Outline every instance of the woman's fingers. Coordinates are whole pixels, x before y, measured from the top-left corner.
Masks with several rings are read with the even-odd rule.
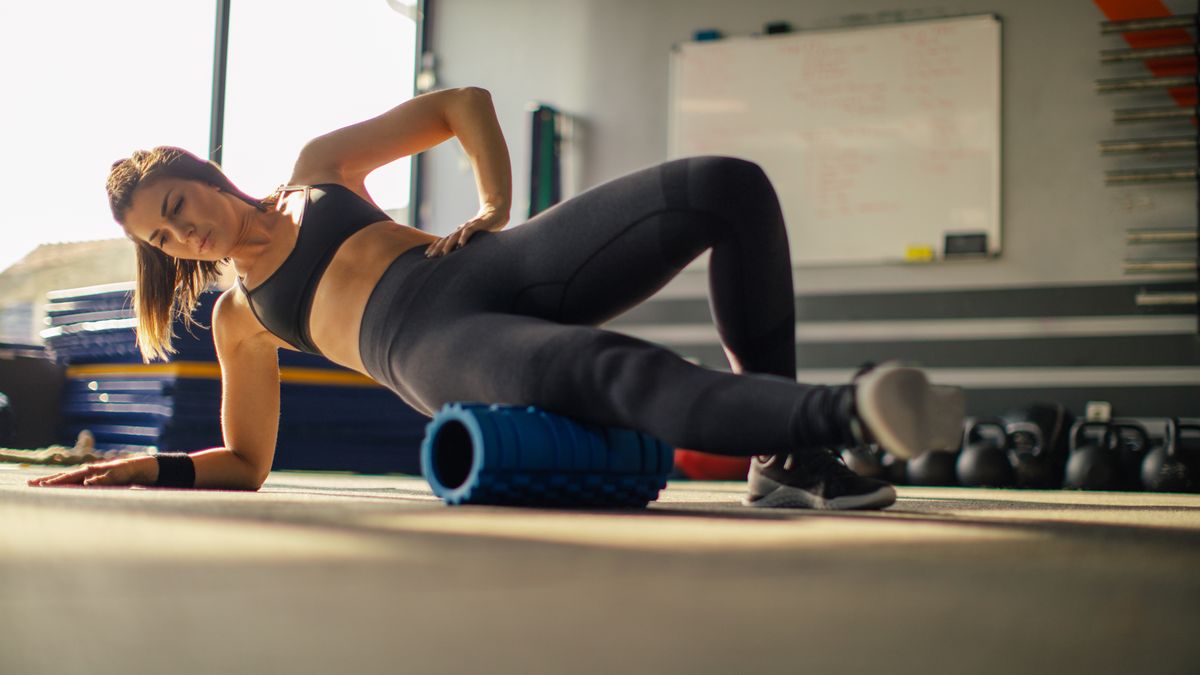
[[[426,253],[427,257],[432,257],[442,255],[449,251],[459,247],[464,243],[463,238],[468,229],[463,227],[431,244]]]
[[[457,230],[446,236],[440,241],[438,243],[439,254],[444,254],[453,248],[454,241],[457,236],[458,232]]]
[[[481,214],[463,224],[452,233],[433,242],[426,250],[426,257],[439,256],[466,245],[476,232],[485,231],[493,232],[503,227],[507,222],[507,215],[502,215],[490,209],[485,209]]]
[[[31,484],[39,486],[52,486],[68,484],[80,484],[90,473],[90,469],[87,467],[68,472],[63,472],[35,479]]]
[[[432,247],[431,256],[437,256],[444,255],[450,248],[450,240],[455,235],[448,235],[448,236],[438,240]]]
[[[463,225],[456,233],[459,238],[458,246],[462,246],[469,242],[474,233],[481,230],[487,229],[487,225],[483,220],[476,218]]]
[[[120,480],[124,472],[120,470],[122,464],[107,462],[90,464],[68,472],[63,472],[29,480],[27,484],[31,486],[95,485],[113,485],[126,484]]]

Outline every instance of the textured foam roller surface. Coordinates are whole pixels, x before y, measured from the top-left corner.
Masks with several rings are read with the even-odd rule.
[[[674,450],[656,438],[638,431],[585,425],[531,406],[510,406],[473,403],[452,403],[444,405],[427,425],[421,448],[421,467],[435,494],[450,505],[469,504],[582,507],[642,507],[657,498],[672,468]]]

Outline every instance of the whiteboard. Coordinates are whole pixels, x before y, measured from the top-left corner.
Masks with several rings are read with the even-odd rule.
[[[951,258],[964,242],[981,257],[998,255],[1000,246],[1000,21],[988,15],[863,27],[677,44],[671,54],[668,155],[672,158],[711,154],[737,156],[757,162],[771,179],[782,202],[794,266],[945,259],[947,235],[951,236]]]

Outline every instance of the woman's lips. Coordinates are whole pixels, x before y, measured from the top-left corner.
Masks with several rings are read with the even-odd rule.
[[[210,233],[205,235],[205,236],[201,243],[199,250],[202,252],[206,250],[211,233]]]

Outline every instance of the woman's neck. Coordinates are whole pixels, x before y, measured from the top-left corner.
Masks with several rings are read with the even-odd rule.
[[[247,209],[238,228],[238,237],[231,252],[231,259],[238,276],[244,280],[249,276],[260,276],[256,272],[263,264],[270,265],[278,256],[280,246],[290,248],[294,245],[298,223],[299,211],[295,202],[284,196],[268,210]]]

